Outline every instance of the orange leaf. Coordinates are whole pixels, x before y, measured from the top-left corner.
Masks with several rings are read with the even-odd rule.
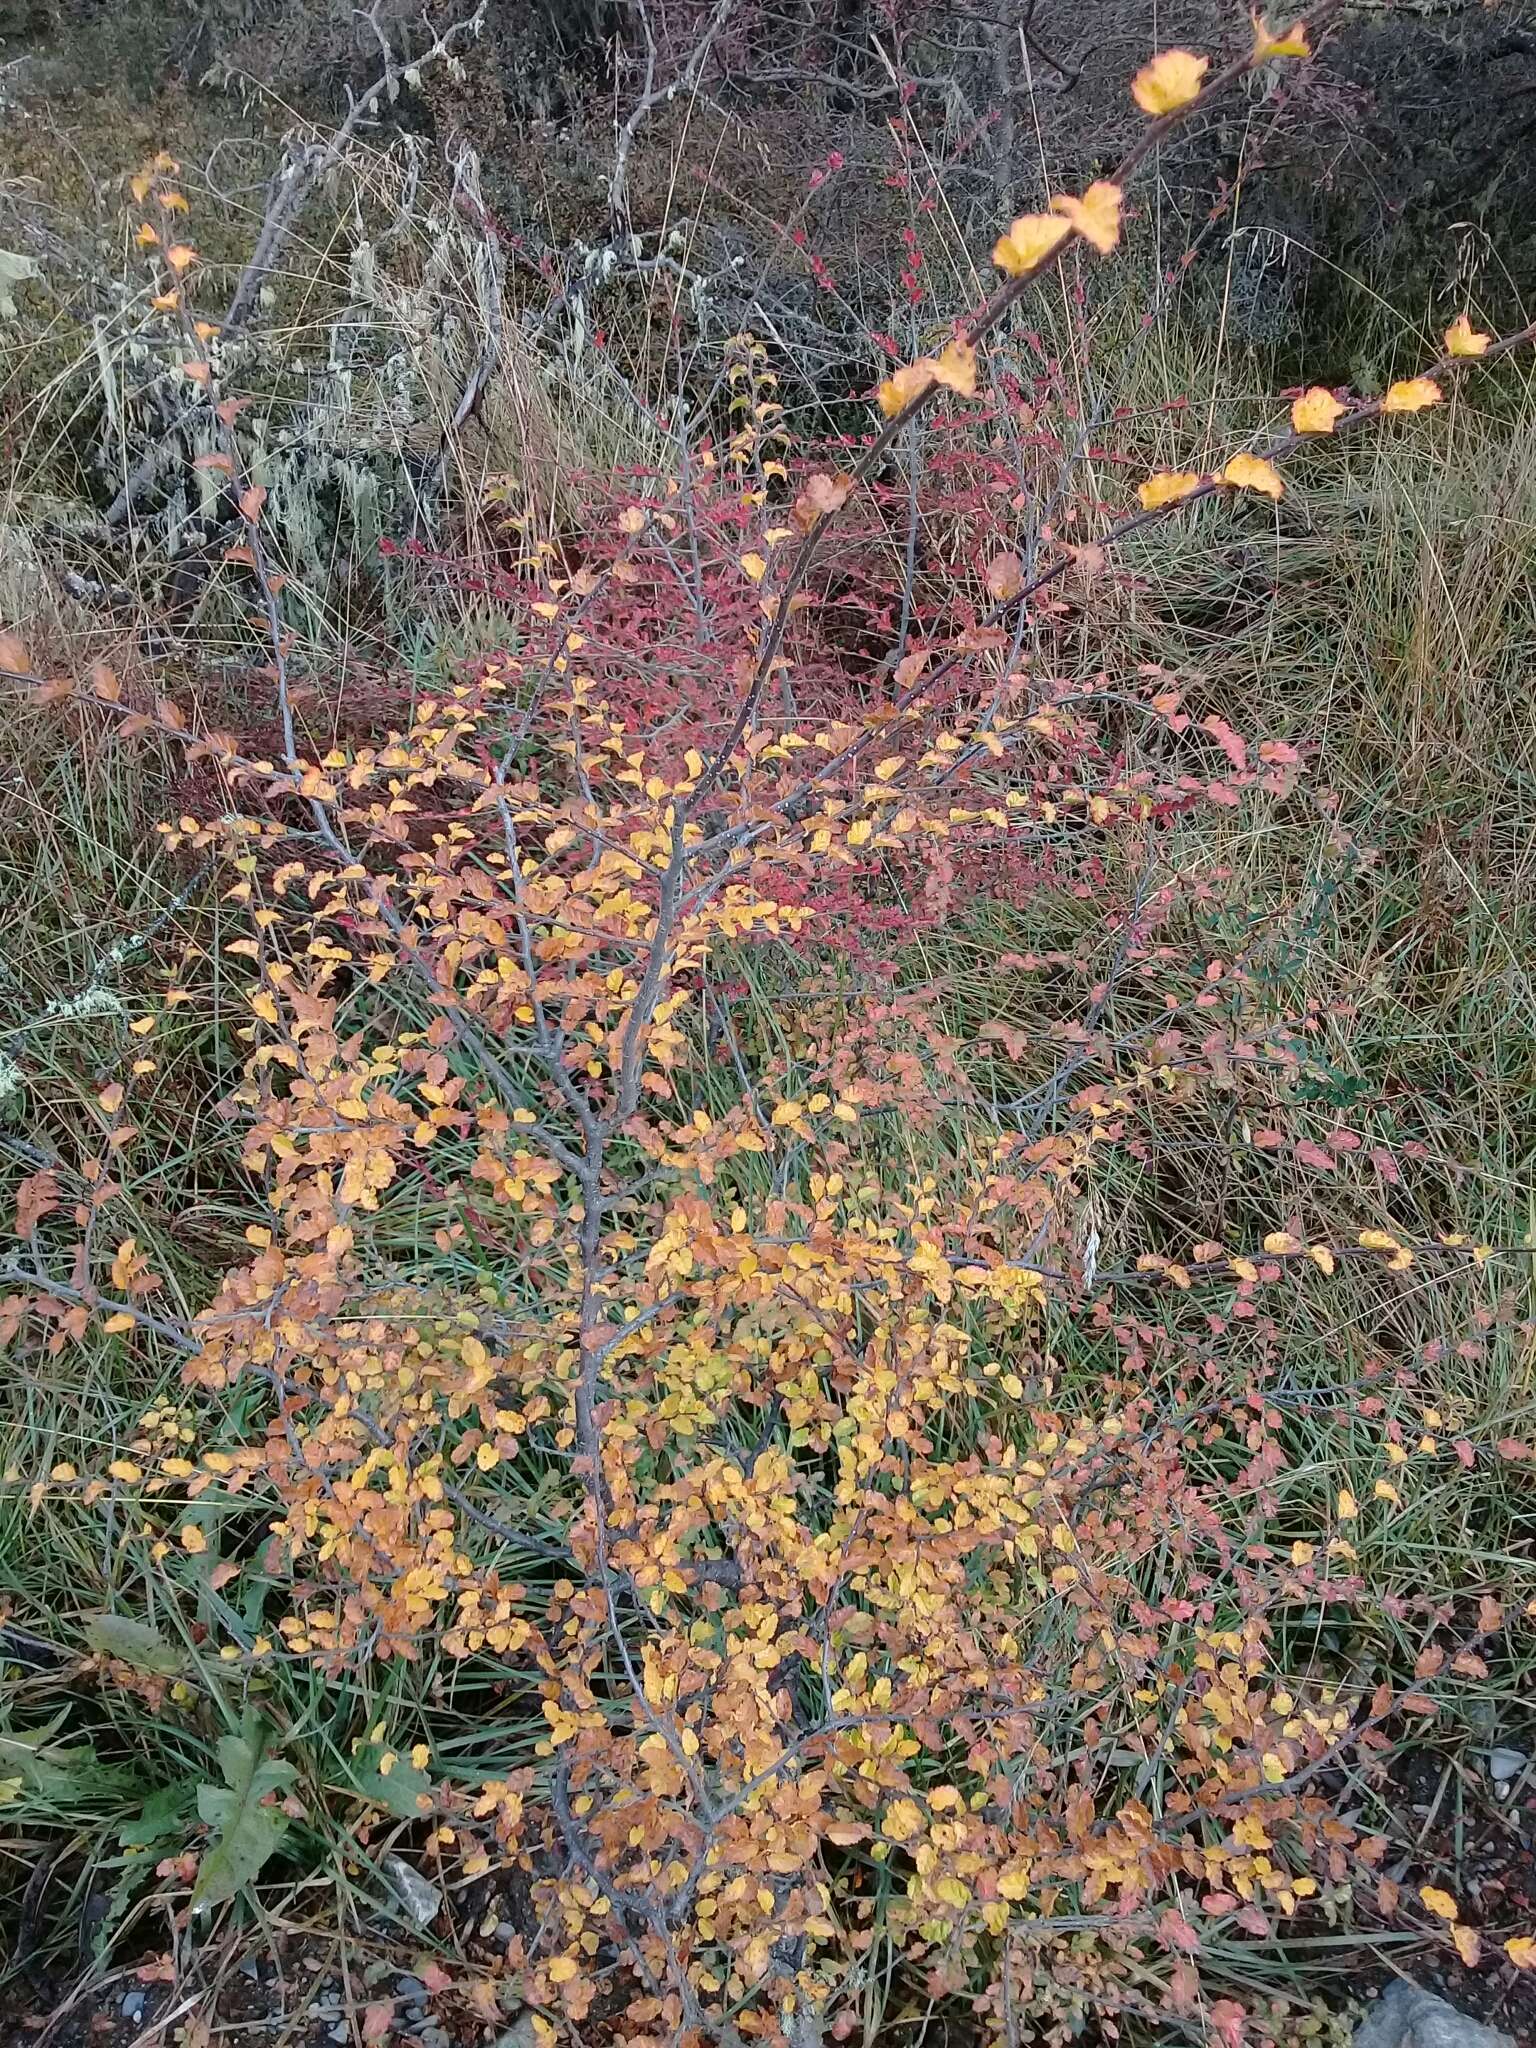
[[[985,586],[989,595],[997,602],[1004,602],[1018,596],[1024,585],[1023,563],[1015,553],[1001,552],[988,561],[984,574]]]

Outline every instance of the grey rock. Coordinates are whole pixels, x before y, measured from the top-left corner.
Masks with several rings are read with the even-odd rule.
[[[421,1929],[429,1926],[440,1910],[443,1902],[441,1892],[400,1856],[391,1853],[383,1859],[382,1867],[410,1919]]]
[[[1508,1748],[1498,1747],[1488,1752],[1487,1763],[1488,1774],[1499,1797],[1508,1797],[1511,1786],[1527,1767],[1529,1760],[1525,1753]]]
[[[539,2037],[534,2024],[534,2014],[530,2011],[526,2011],[498,2036],[492,2048],[535,2048]]]
[[[1459,2013],[1449,2002],[1403,1979],[1394,1981],[1356,2030],[1352,2048],[1517,2048],[1512,2037]]]
[[[329,2040],[339,2044],[345,2044],[351,2040],[351,2028],[348,2022],[340,2021],[329,2030]]]
[[[121,2002],[120,2010],[124,2018],[131,2022],[136,2023],[142,2018],[147,1997],[143,1991],[133,1991],[124,1996]]]

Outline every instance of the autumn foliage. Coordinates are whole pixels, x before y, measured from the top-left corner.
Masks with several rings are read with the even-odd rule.
[[[165,825],[167,843],[224,875],[243,1069],[223,1108],[239,1127],[249,1251],[185,1320],[134,1239],[114,1232],[113,1158],[135,1143],[132,1074],[102,1092],[99,1155],[25,1180],[14,1225],[26,1262],[0,1310],[14,1360],[104,1331],[182,1350],[188,1401],[250,1422],[225,1438],[144,1442],[100,1472],[57,1471],[37,1483],[127,1504],[154,1563],[261,1583],[219,1652],[257,1698],[272,1668],[307,1663],[326,1676],[424,1659],[495,1674],[506,1708],[540,1731],[527,1766],[469,1788],[423,1753],[415,1851],[457,1880],[517,1878],[531,1904],[499,1966],[545,2040],[806,2042],[853,2033],[863,1985],[891,1970],[1002,2043],[1170,2019],[1230,2048],[1281,2038],[1279,2018],[1206,1974],[1208,1954],[1295,1923],[1338,1928],[1379,1891],[1384,1843],[1351,1820],[1339,1791],[1427,1701],[1375,1672],[1298,1657],[1295,1617],[1370,1606],[1357,1535],[1441,1449],[1441,1421],[1409,1377],[1345,1391],[1380,1477],[1369,1501],[1292,1460],[1297,1418],[1329,1425],[1341,1390],[1287,1354],[1284,1305],[1354,1268],[1477,1271],[1484,1249],[1232,1207],[1219,1234],[1175,1213],[1154,1242],[1111,1247],[1096,1192],[1237,1124],[1303,1169],[1351,1148],[1347,1128],[1319,1134],[1286,1092],[1323,1020],[1287,995],[1222,863],[1190,858],[1184,824],[1307,802],[1307,745],[1264,734],[1160,665],[1083,682],[1054,659],[1117,584],[1116,546],[1211,500],[1277,500],[1310,442],[1434,405],[1448,374],[1505,348],[1458,319],[1438,364],[1372,398],[1305,388],[1275,435],[1203,469],[1132,474],[1116,507],[1081,505],[1026,549],[1017,512],[1062,464],[1070,433],[1050,364],[988,371],[988,345],[1042,269],[1114,256],[1142,147],[1124,171],[1006,226],[993,253],[1003,282],[979,313],[879,384],[867,431],[802,447],[781,426],[762,346],[743,341],[726,371],[727,431],[682,442],[673,474],[610,478],[576,554],[547,545],[491,572],[410,548],[399,561],[420,577],[490,576],[517,632],[362,743],[307,744],[254,482],[194,291],[167,161],[138,190],[165,317],[185,323],[188,379],[218,412],[274,709],[272,746],[127,698],[110,675],[61,683],[119,743],[170,730],[219,801]],[[1131,86],[1158,131],[1256,65],[1304,58],[1306,36],[1263,26],[1231,66],[1166,51]],[[1497,1641],[1513,1613],[1492,1596],[1440,1620],[1421,1683]],[[957,1008],[943,955],[1005,932],[979,974],[984,1014]],[[901,531],[912,491],[926,511],[920,556]]]

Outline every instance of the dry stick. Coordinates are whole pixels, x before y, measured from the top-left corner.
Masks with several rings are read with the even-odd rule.
[[[718,783],[735,749],[754,718],[769,675],[782,646],[792,606],[820,550],[822,540],[838,516],[836,511],[824,515],[802,538],[790,562],[748,690],[736,718],[685,807],[690,816]],[[1152,121],[1123,159],[1111,182],[1122,188],[1165,137],[1263,62],[1255,47],[1232,59],[1186,104]],[[1060,241],[1023,273],[1009,279],[976,316],[964,324],[962,339],[971,349],[997,327],[1034,281],[1054,268],[1068,249],[1084,238],[1076,224],[1067,224]],[[931,408],[943,387],[934,382],[888,419],[856,466],[846,504],[872,478],[901,431]],[[1325,0],[1296,26],[1315,25],[1332,10],[1337,0]]]

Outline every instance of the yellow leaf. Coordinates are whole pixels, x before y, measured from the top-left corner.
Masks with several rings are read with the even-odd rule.
[[[135,1484],[143,1477],[141,1468],[131,1460],[118,1459],[108,1465],[109,1476],[126,1484]]]
[[[1263,1240],[1263,1249],[1268,1253],[1279,1256],[1294,1254],[1305,1249],[1300,1239],[1284,1231],[1275,1231],[1267,1234]]]
[[[1508,1939],[1504,1944],[1504,1951],[1509,1960],[1518,1970],[1536,1970],[1536,1940],[1528,1936],[1516,1936]]]
[[[1373,1490],[1375,1498],[1386,1500],[1397,1506],[1401,1506],[1401,1497],[1397,1490],[1388,1482],[1384,1480],[1376,1480]]]
[[[760,553],[749,552],[740,557],[740,567],[753,583],[760,582],[766,573],[767,564],[765,559]]]
[[[976,390],[976,353],[974,348],[962,339],[954,339],[931,364],[933,378],[946,388],[963,397],[974,397]]]
[[[1326,1244],[1316,1244],[1308,1247],[1308,1258],[1326,1275],[1330,1275],[1335,1271],[1336,1261],[1333,1251]]]
[[[1459,1909],[1453,1897],[1444,1891],[1430,1886],[1420,1887],[1420,1898],[1427,1909],[1449,1922],[1453,1923],[1459,1918]]]
[[[1051,211],[1065,219],[1071,228],[1101,254],[1106,255],[1114,249],[1119,239],[1122,194],[1120,188],[1112,182],[1100,180],[1092,183],[1082,197],[1056,196],[1050,200]]]
[[[1340,1488],[1337,1499],[1337,1513],[1340,1520],[1351,1520],[1357,1518],[1359,1511],[1356,1499],[1348,1488]]]
[[[1446,353],[1455,358],[1475,358],[1484,355],[1490,346],[1491,338],[1488,334],[1473,329],[1467,316],[1464,312],[1446,329],[1443,336]]]
[[[1287,1775],[1285,1760],[1277,1752],[1267,1752],[1262,1755],[1261,1764],[1262,1774],[1266,1782],[1272,1784],[1281,1783]]]
[[[165,251],[165,261],[177,273],[183,272],[196,261],[196,253],[190,246],[177,243]]]
[[[1144,480],[1138,487],[1138,496],[1143,507],[1148,510],[1155,510],[1167,505],[1181,501],[1195,491],[1206,479],[1196,472],[1159,472]]]
[[[1157,55],[1134,76],[1131,87],[1132,96],[1143,111],[1152,116],[1163,116],[1189,104],[1198,95],[1204,75],[1209,67],[1209,59],[1181,48],[1172,48]]]
[[[1458,1925],[1451,1929],[1452,1938],[1462,1962],[1469,1969],[1475,1968],[1480,1958],[1481,1950],[1481,1940],[1477,1932],[1469,1927]]]
[[[206,1551],[207,1543],[204,1531],[196,1524],[190,1523],[183,1526],[180,1532],[180,1541],[184,1549],[191,1554],[200,1554]]]
[[[1283,495],[1284,485],[1279,473],[1269,461],[1240,451],[1230,458],[1223,472],[1223,480],[1232,487],[1256,492],[1277,500]]]
[[[915,399],[928,390],[935,380],[933,360],[925,357],[912,364],[901,367],[877,387],[876,398],[882,412],[887,418],[894,417]]]
[[[901,771],[905,764],[904,757],[893,755],[882,759],[876,766],[873,772],[876,779],[882,782],[889,782]]]
[[[562,1984],[575,1978],[578,1973],[579,1966],[576,1960],[567,1954],[553,1959],[547,1966],[547,1973],[551,1981],[557,1984]]]
[[[888,1808],[881,1822],[881,1830],[889,1839],[903,1843],[912,1839],[924,1830],[925,1823],[922,1811],[912,1799],[898,1797]]]
[[[118,1311],[105,1319],[102,1325],[103,1331],[108,1334],[120,1334],[135,1328],[136,1319],[132,1314],[125,1311]]]
[[[1252,16],[1255,36],[1252,63],[1259,64],[1276,57],[1308,58],[1311,54],[1304,25],[1300,23],[1285,31],[1274,31],[1262,15],[1256,13]]]
[[[1394,382],[1385,393],[1381,408],[1384,414],[1414,413],[1439,403],[1443,395],[1438,385],[1430,378],[1422,376]]]
[[[1019,216],[995,245],[993,255],[994,264],[1010,276],[1024,276],[1036,269],[1061,245],[1070,231],[1065,221],[1040,214]]]
[[[1336,420],[1347,410],[1325,387],[1313,386],[1293,402],[1291,410],[1292,426],[1298,433],[1333,433]]]
[[[941,1900],[959,1910],[964,1908],[969,1902],[971,1894],[968,1887],[957,1876],[947,1875],[938,1880],[934,1887],[935,1892]]]

